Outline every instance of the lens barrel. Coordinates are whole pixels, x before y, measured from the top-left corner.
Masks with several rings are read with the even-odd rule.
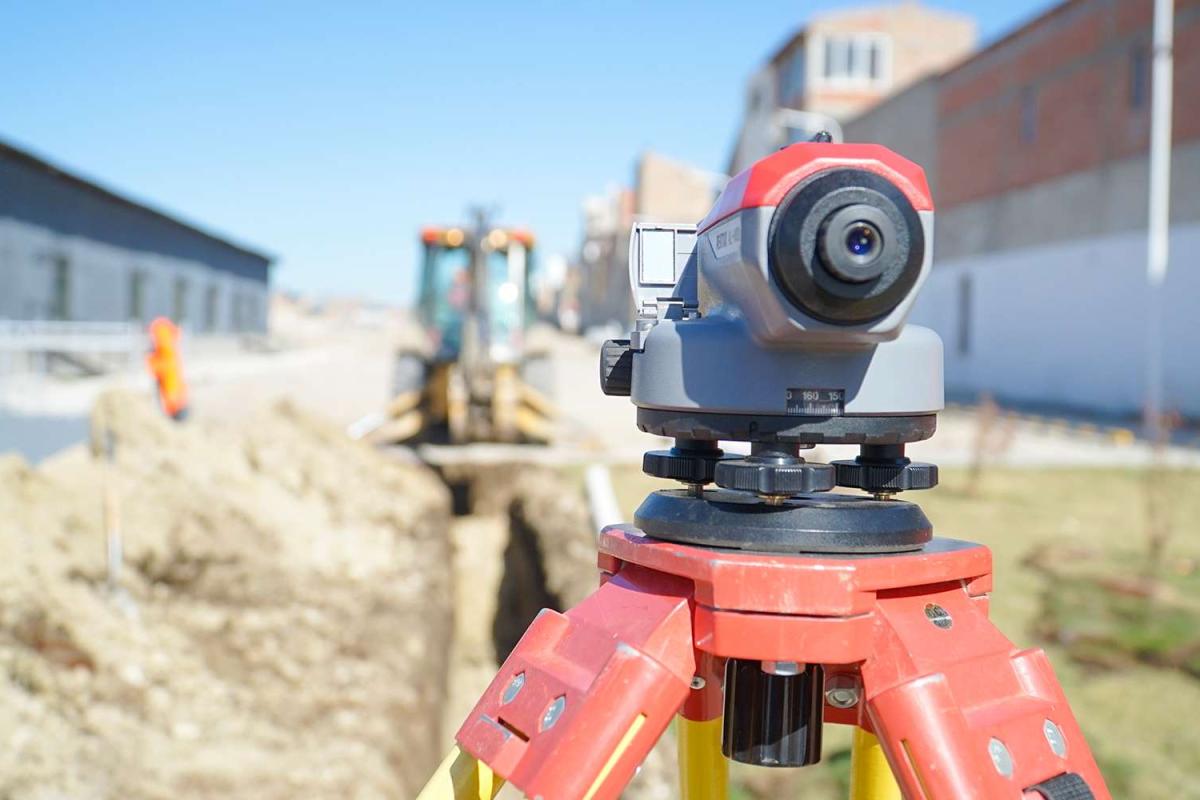
[[[797,308],[818,319],[835,324],[850,325],[861,324],[885,316],[908,295],[920,274],[925,252],[924,232],[919,215],[898,187],[878,174],[856,169],[826,170],[797,185],[781,202],[772,220],[769,236],[769,269],[781,291]]]

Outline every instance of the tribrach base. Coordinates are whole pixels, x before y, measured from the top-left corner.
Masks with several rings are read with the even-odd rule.
[[[920,552],[864,557],[794,556],[716,550],[650,539],[628,525],[607,528],[600,537],[601,588],[565,615],[545,610],[527,631],[456,736],[461,749],[530,796],[551,800],[616,798],[676,713],[683,715],[684,742],[711,740],[721,714],[723,664],[729,658],[825,665],[826,687],[843,687],[838,708],[825,705],[826,722],[850,724],[875,734],[904,797],[932,800],[1111,797],[1043,652],[1017,649],[986,618],[991,579],[991,552],[979,545],[937,538]],[[684,799],[725,796],[723,788],[688,788],[688,780],[723,780],[723,771],[701,766],[684,774]]]

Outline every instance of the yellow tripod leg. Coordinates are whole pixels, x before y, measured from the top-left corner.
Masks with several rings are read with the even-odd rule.
[[[728,762],[721,753],[722,721],[720,717],[707,721],[693,721],[680,716],[678,720],[677,733],[681,800],[728,800]]]
[[[851,767],[850,800],[901,800],[901,793],[878,739],[864,729],[855,727],[853,738],[851,756]]]
[[[489,767],[462,750],[456,744],[418,796],[416,800],[492,800],[503,786],[503,780],[496,776]]]

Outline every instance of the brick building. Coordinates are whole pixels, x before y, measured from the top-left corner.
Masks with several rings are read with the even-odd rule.
[[[653,152],[644,152],[636,162],[633,189],[615,188],[605,194],[587,197],[584,201],[584,237],[574,280],[580,327],[585,328],[612,324],[627,325],[633,318],[633,304],[629,283],[628,251],[631,226],[634,221],[674,223],[698,222],[711,208],[716,196],[718,176]]]
[[[945,68],[966,56],[976,44],[976,25],[969,17],[929,8],[913,0],[900,3],[882,4],[817,16],[790,37],[752,76],[746,88],[745,110],[727,172],[735,174],[786,142],[808,138],[820,128],[829,126],[828,120],[843,121],[929,74]],[[796,116],[783,123],[779,110],[792,109],[812,113],[811,117]]]
[[[959,65],[876,106],[844,126],[847,141],[881,141],[927,166],[937,207],[935,270],[913,317],[938,329],[946,343],[946,379],[950,394],[970,395],[985,391],[1022,403],[1125,414],[1137,413],[1142,397],[1147,302],[1146,241],[1151,79],[1152,0],[1069,0],[1007,35]],[[1167,407],[1200,416],[1200,262],[1200,0],[1177,0],[1172,175],[1171,260],[1164,316]]]

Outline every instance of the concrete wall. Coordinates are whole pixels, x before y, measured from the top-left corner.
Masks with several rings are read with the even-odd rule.
[[[634,212],[640,220],[659,222],[699,222],[711,209],[716,196],[715,175],[652,152],[642,153],[635,170]]]
[[[973,255],[1145,229],[1148,215],[1148,157],[1145,153],[1102,163],[1095,167],[970,201],[943,206],[935,190],[934,198],[938,214],[935,255],[940,259],[958,259]],[[1200,222],[1200,139],[1176,145],[1172,154],[1172,221],[1182,224]]]
[[[883,143],[900,154],[924,167],[936,202],[937,194],[937,120],[936,114],[938,95],[936,78],[929,78],[910,87],[890,100],[877,106],[846,123],[843,127],[846,143]]]
[[[150,252],[132,250],[76,236],[66,235],[18,220],[0,218],[0,318],[21,319],[47,319],[54,316],[55,261],[63,259],[69,274],[67,304],[68,318],[77,321],[132,320],[132,282],[135,271],[144,276],[141,322],[160,315],[175,317],[176,280],[186,281],[182,322],[190,330],[201,333],[264,332],[267,324],[268,288],[262,281],[215,269],[201,263]],[[207,303],[209,290],[213,291],[215,317],[209,326]]]
[[[1142,406],[1145,356],[1147,293],[1145,274],[1146,244],[1144,232],[1128,232],[937,262],[910,320],[936,329],[945,341],[947,392],[952,396],[990,392],[999,398],[1048,407],[1081,408],[1119,415],[1137,414]],[[1174,225],[1171,240],[1172,262],[1165,289],[1164,335],[1165,407],[1193,417],[1200,416],[1200,323],[1195,306],[1200,294],[1200,224]]]

